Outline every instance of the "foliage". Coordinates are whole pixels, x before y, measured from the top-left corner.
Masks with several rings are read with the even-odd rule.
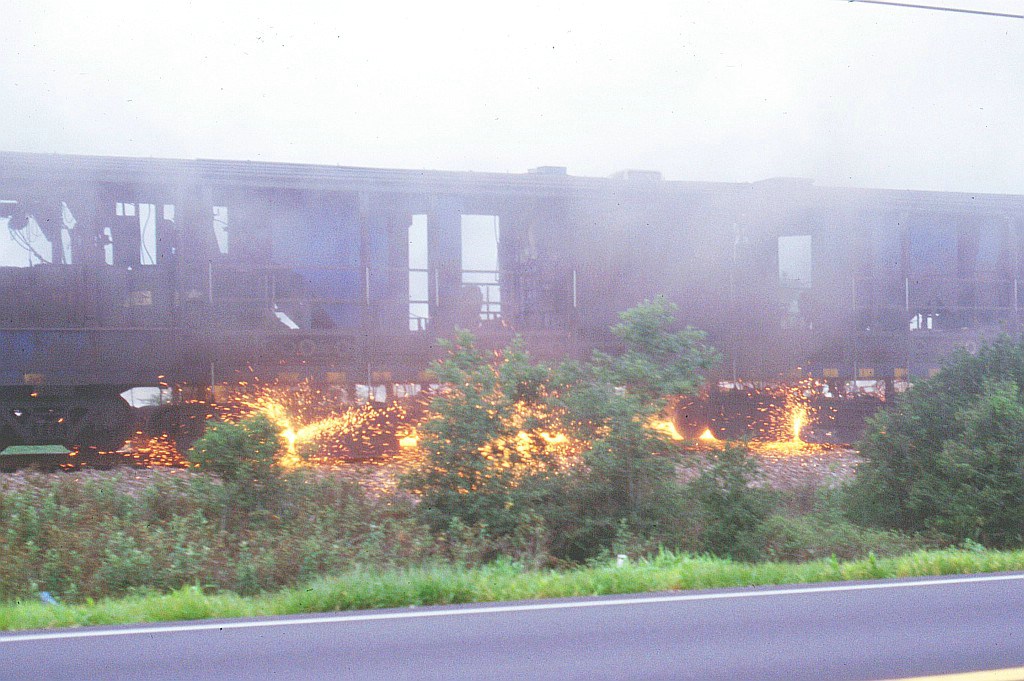
[[[981,348],[975,356],[961,351],[934,377],[915,386],[894,408],[879,413],[871,421],[860,450],[865,459],[850,492],[850,515],[855,519],[908,532],[941,532],[954,541],[970,539],[989,546],[1022,546],[1024,499],[1024,407],[1020,394],[1024,381],[1024,345],[1005,337]]]
[[[775,513],[765,519],[751,536],[751,543],[756,542],[757,553],[768,559],[790,561],[808,561],[834,556],[841,560],[853,560],[865,557],[872,553],[878,556],[893,556],[905,554],[917,549],[926,548],[928,543],[921,539],[907,536],[894,531],[862,527],[852,523],[838,514],[813,514],[791,517]]]
[[[589,380],[572,385],[563,401],[568,415],[567,419],[576,436],[591,443],[583,454],[585,466],[575,474],[563,498],[564,510],[552,534],[559,539],[553,548],[555,555],[583,561],[607,549],[623,534],[662,541],[676,547],[689,528],[683,488],[675,475],[677,447],[662,432],[646,427],[647,422],[660,411],[637,395],[619,392],[610,384]]]
[[[985,384],[982,393],[975,402],[958,414],[958,420],[963,428],[963,439],[945,442],[937,460],[936,476],[943,484],[931,492],[942,497],[938,502],[948,504],[935,519],[935,528],[957,539],[969,539],[991,546],[1021,546],[1024,542],[1024,422],[1024,411],[1019,388],[1010,382],[991,382]]]
[[[433,368],[437,379],[446,388],[430,402],[430,417],[421,427],[420,448],[426,453],[424,464],[405,478],[403,484],[419,496],[417,513],[436,532],[478,527],[494,538],[511,537],[544,496],[544,481],[554,475],[558,464],[540,433],[557,429],[557,420],[546,405],[552,373],[548,367],[532,362],[518,339],[495,357],[477,349],[472,334],[462,331],[453,342],[443,342],[448,355]]]
[[[778,562],[746,564],[732,560],[661,551],[618,568],[613,559],[568,570],[533,570],[507,559],[472,569],[458,566],[427,566],[401,570],[356,568],[272,593],[245,599],[233,593],[215,592],[187,585],[165,594],[152,594],[61,606],[44,605],[36,599],[0,605],[0,630],[27,629],[194,619],[248,617],[478,602],[571,597],[695,589],[729,588],[770,585],[1010,571],[1024,569],[1024,552],[1003,552],[974,548],[919,551],[891,558],[872,555],[848,562],[833,557],[798,564]]]
[[[259,508],[270,503],[282,472],[275,459],[282,446],[282,440],[277,428],[264,415],[257,415],[236,424],[227,422],[211,423],[189,452],[189,460],[195,468],[218,475],[223,481],[226,489],[232,499],[250,510]]]
[[[1024,378],[1024,352],[1011,343],[983,349],[978,358],[962,356],[933,382],[941,392],[916,393],[873,423],[859,480],[848,493],[803,490],[788,502],[764,486],[757,460],[741,447],[711,454],[705,470],[687,486],[678,482],[679,449],[649,422],[660,415],[671,390],[695,388],[714,355],[692,331],[672,332],[664,304],[647,303],[626,313],[615,329],[628,348],[620,358],[597,353],[592,361],[551,368],[532,361],[518,340],[499,354],[480,351],[469,334],[459,334],[434,372],[446,386],[433,400],[420,436],[426,464],[403,480],[417,501],[402,495],[377,499],[329,473],[282,470],[275,461],[280,439],[266,419],[213,425],[195,447],[193,471],[155,472],[141,485],[130,475],[27,476],[23,485],[0,487],[1,600],[24,598],[46,589],[67,603],[114,595],[174,591],[155,608],[169,617],[206,616],[217,611],[205,591],[257,594],[330,575],[306,591],[261,598],[283,612],[537,596],[883,576],[909,571],[953,571],[1013,565],[980,546],[1019,544],[1024,407],[1017,381]],[[840,515],[836,497],[853,500],[844,506],[874,520],[919,519],[921,535],[860,527]],[[935,543],[941,536],[966,538],[970,553],[921,554],[910,567],[883,557]],[[756,566],[677,555],[658,547],[745,560],[829,558],[811,566]],[[523,567],[565,566],[568,561],[599,566],[570,573],[548,572],[522,577]],[[600,567],[608,553],[628,553],[634,561],[628,570]],[[387,569],[449,564],[388,575]],[[838,561],[867,555],[869,560],[852,567]],[[571,442],[572,457],[550,443]],[[903,493],[893,513],[885,505]],[[993,367],[1008,381],[991,381]]]
[[[421,498],[416,513],[438,532],[476,527],[498,541],[522,534],[528,518],[535,538],[544,534],[550,550],[557,557],[583,561],[609,548],[624,535],[642,543],[659,539],[678,546],[687,529],[684,492],[675,478],[675,447],[664,434],[646,426],[665,409],[667,398],[696,391],[716,355],[703,341],[703,334],[692,329],[674,331],[673,306],[662,297],[624,312],[612,332],[624,342],[625,352],[616,357],[596,352],[590,363],[564,365],[555,369],[533,362],[518,340],[494,357],[475,348],[473,336],[463,331],[447,346],[448,356],[433,369],[438,381],[447,386],[430,404],[431,417],[421,429],[425,465],[404,481]],[[582,467],[571,467],[551,454],[540,435],[565,434],[582,449]],[[534,445],[522,447],[524,437]]]
[[[677,447],[661,432],[646,426],[665,411],[669,399],[685,394],[694,394],[705,383],[705,374],[717,360],[716,352],[704,343],[704,333],[690,328],[674,332],[674,305],[661,296],[620,313],[620,321],[611,331],[624,342],[625,352],[615,357],[596,351],[590,364],[562,368],[566,390],[561,402],[578,437],[591,443],[584,455],[586,467],[575,490],[576,509],[584,518],[577,528],[556,533],[567,543],[566,554],[579,560],[610,544],[615,536],[624,532],[677,545],[690,530],[683,492],[675,473]]]
[[[224,422],[210,424],[202,437],[197,440],[189,453],[189,459],[195,467],[221,476],[225,481],[256,480],[265,480],[280,474],[274,458],[282,446],[281,437],[276,427],[264,415],[257,415],[236,424]]]
[[[420,564],[435,557],[447,558],[450,554],[413,520],[409,504],[397,499],[377,500],[366,497],[356,485],[338,478],[301,471],[282,476],[274,490],[274,515],[260,510],[245,511],[212,476],[189,471],[153,471],[149,473],[111,473],[98,480],[91,474],[27,475],[16,488],[0,489],[0,553],[4,558],[4,569],[0,571],[0,600],[35,597],[38,591],[49,591],[65,602],[152,590],[165,591],[198,584],[204,588],[251,593],[281,587],[364,564],[380,567]]]
[[[713,554],[747,560],[759,558],[760,554],[756,536],[761,524],[769,515],[774,505],[772,495],[763,485],[762,473],[758,462],[745,447],[728,447],[713,455],[712,462],[691,485],[691,492],[700,510],[701,524],[700,542],[702,549]]]
[[[695,395],[706,382],[706,374],[719,360],[718,352],[705,343],[705,333],[688,326],[681,330],[673,330],[676,325],[674,315],[678,308],[662,295],[620,313],[619,322],[610,329],[623,343],[625,347],[624,353],[613,357],[601,352],[595,352],[594,361],[608,383],[626,388],[629,393],[637,396],[651,408],[661,405],[668,398],[684,395]]]

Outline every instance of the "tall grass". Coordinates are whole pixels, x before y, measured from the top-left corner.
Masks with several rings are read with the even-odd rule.
[[[366,609],[619,594],[925,576],[1024,570],[1024,551],[993,551],[976,548],[918,551],[896,557],[841,561],[831,558],[802,563],[767,562],[749,563],[663,551],[652,558],[633,561],[619,568],[610,563],[568,570],[532,570],[507,560],[471,569],[445,565],[384,570],[354,569],[339,576],[315,579],[302,586],[246,598],[230,592],[205,593],[200,587],[184,587],[166,594],[137,596],[68,605],[52,605],[22,601],[0,605],[0,630],[26,629],[216,618],[251,617]]]
[[[66,603],[150,591],[166,592],[199,583],[206,590],[222,589],[247,594],[273,590],[365,564],[385,567],[419,563],[438,554],[437,540],[412,519],[408,502],[398,498],[372,499],[352,482],[300,471],[283,479],[272,502],[253,511],[242,508],[228,488],[212,476],[155,471],[142,477],[124,471],[99,477],[28,475],[18,485],[0,489],[0,601],[34,597],[40,591],[48,591]]]

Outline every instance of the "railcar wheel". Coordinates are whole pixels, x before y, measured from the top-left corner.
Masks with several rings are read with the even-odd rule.
[[[113,397],[108,396],[80,401],[75,407],[81,411],[78,433],[74,443],[65,443],[65,447],[75,444],[105,452],[112,452],[123,447],[126,441],[131,438],[136,428],[136,419],[132,409],[120,396]]]
[[[698,439],[711,425],[710,406],[707,400],[695,399],[684,400],[680,399],[671,408],[671,417],[677,432],[686,439]]]

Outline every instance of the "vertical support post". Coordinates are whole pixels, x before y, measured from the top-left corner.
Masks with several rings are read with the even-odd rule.
[[[576,309],[578,308],[578,297],[577,274],[577,270],[573,268],[572,277],[572,300],[573,308]]]
[[[359,235],[359,264],[365,268],[369,267],[370,260],[371,222],[371,196],[368,192],[360,191],[357,197],[357,208]],[[359,323],[361,332],[357,341],[359,362],[365,363],[368,379],[367,384],[370,386],[372,348],[370,306],[367,298],[367,302],[359,311]],[[366,288],[366,297],[369,293],[368,281],[363,281]],[[372,386],[368,389],[372,391]]]
[[[909,298],[910,294],[909,287],[909,280],[908,276],[905,280],[905,311],[909,311],[910,308],[909,303]]]
[[[84,185],[75,185],[67,190],[67,205],[77,221],[75,227],[71,232],[72,264],[105,265],[103,239],[103,224],[110,222],[104,211],[105,204],[100,190]]]
[[[442,328],[454,325],[462,286],[462,214],[461,203],[457,196],[437,195],[432,198],[430,210],[428,214],[428,267],[435,272],[435,297],[430,317],[438,322]]]

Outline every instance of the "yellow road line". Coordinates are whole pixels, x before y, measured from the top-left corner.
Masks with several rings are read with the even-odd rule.
[[[925,676],[895,679],[890,681],[1024,681],[1024,667],[1002,669],[940,675]]]

